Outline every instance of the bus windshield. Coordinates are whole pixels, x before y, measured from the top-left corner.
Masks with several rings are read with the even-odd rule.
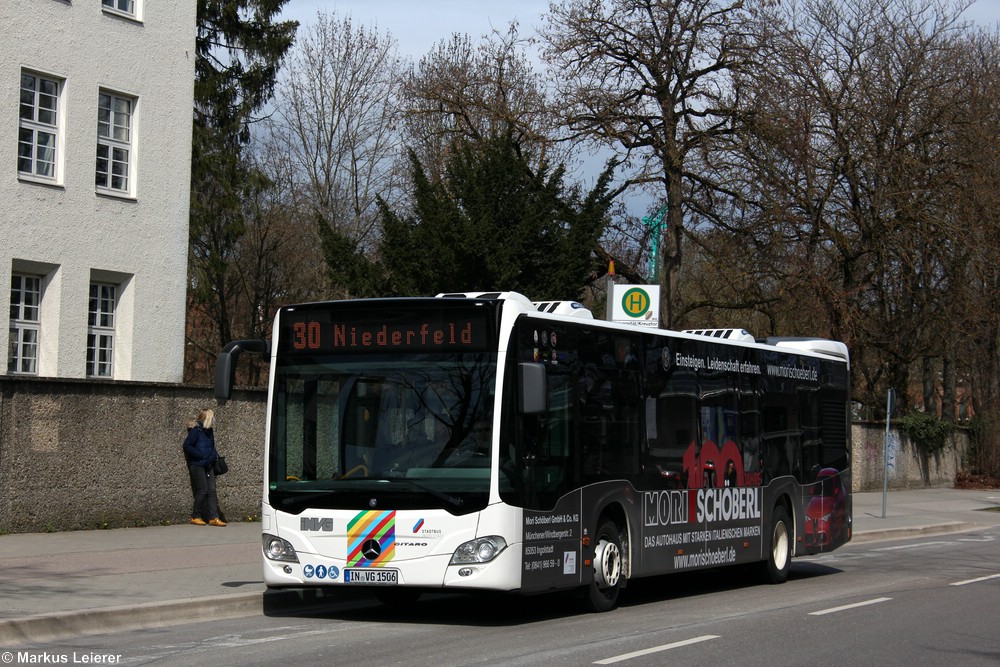
[[[302,356],[279,361],[276,370],[267,481],[271,505],[295,513],[306,507],[368,508],[373,499],[399,508],[442,507],[458,514],[483,508],[488,498],[490,471],[490,428],[495,391],[496,353],[465,353]]]

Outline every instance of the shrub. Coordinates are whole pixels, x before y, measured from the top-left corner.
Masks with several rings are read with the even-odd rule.
[[[911,440],[929,454],[934,454],[944,449],[948,443],[948,439],[954,431],[954,425],[930,414],[918,412],[914,412],[902,417],[896,422],[899,429],[908,435]]]

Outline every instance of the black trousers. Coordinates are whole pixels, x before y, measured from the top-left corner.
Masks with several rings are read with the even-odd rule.
[[[216,476],[211,468],[206,468],[192,464],[188,464],[194,501],[191,518],[202,518],[206,522],[220,517],[217,494]]]

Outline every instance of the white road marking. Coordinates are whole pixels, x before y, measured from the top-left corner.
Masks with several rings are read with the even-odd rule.
[[[1000,578],[1000,574],[995,574],[967,580],[956,582],[951,583],[950,585],[955,586],[960,586],[968,584],[980,582],[997,578]]]
[[[655,653],[706,641],[719,638],[717,635],[705,635],[665,645],[650,648],[601,660],[592,664],[603,665],[611,664]]]
[[[842,611],[879,603],[892,600],[892,598],[884,597],[866,601],[818,611],[812,612],[808,615],[814,615],[819,616]]]
[[[299,630],[307,626],[286,626],[266,630],[267,633],[276,633],[258,637],[249,637],[238,634],[229,634],[206,638],[198,641],[178,644],[161,644],[150,646],[144,648],[145,653],[129,657],[122,662],[126,664],[136,663],[143,664],[170,656],[203,654],[213,651],[221,647],[230,648],[237,648],[275,642],[292,640],[305,637],[324,634],[330,634],[331,629]]]
[[[928,542],[916,544],[888,547],[873,549],[873,551],[889,551],[909,549],[917,549],[932,546],[949,545],[954,544],[954,541],[936,541],[934,542]]]

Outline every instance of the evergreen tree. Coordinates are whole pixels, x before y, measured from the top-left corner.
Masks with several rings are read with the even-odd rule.
[[[512,290],[521,292],[534,299],[575,299],[597,266],[594,251],[606,226],[611,199],[608,190],[612,168],[606,169],[591,192],[582,197],[579,188],[564,186],[565,171],[562,166],[552,168],[542,160],[535,171],[509,131],[481,143],[458,139],[447,163],[444,180],[431,182],[417,157],[411,154],[414,214],[402,217],[383,206],[383,235],[380,254],[390,293],[428,295],[446,291]]]
[[[191,240],[191,303],[202,315],[194,321],[215,327],[220,347],[233,338],[231,296],[233,288],[232,265],[234,249],[245,229],[242,203],[248,190],[260,188],[267,181],[251,164],[245,154],[254,115],[271,99],[280,62],[293,43],[297,21],[276,22],[276,18],[287,0],[198,0],[194,101],[190,236]]]
[[[317,212],[316,222],[321,244],[322,252],[331,281],[341,293],[335,298],[360,298],[381,296],[382,285],[379,279],[379,268],[368,256],[364,248],[357,240],[353,240],[344,232],[334,228]]]

